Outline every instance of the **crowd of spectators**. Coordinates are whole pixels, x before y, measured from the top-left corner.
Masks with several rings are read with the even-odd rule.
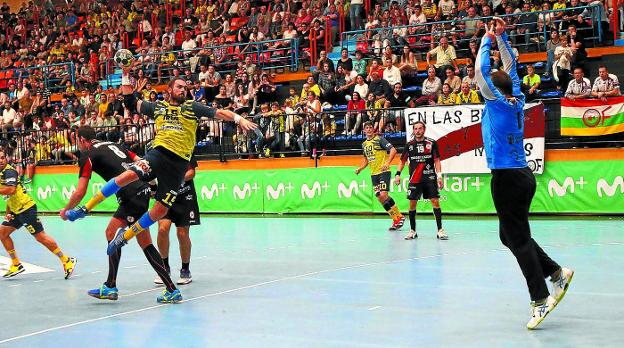
[[[409,106],[478,103],[480,98],[474,77],[474,66],[478,45],[485,23],[482,16],[519,14],[505,18],[513,45],[521,50],[546,49],[549,57],[545,77],[553,76],[561,90],[565,92],[573,72],[576,82],[577,68],[589,75],[582,63],[586,57],[586,31],[593,25],[602,25],[607,33],[610,1],[594,0],[521,1],[515,0],[430,0],[370,1],[370,11],[365,13],[363,0],[342,1],[288,0],[207,0],[187,1],[183,12],[177,0],[170,18],[165,1],[64,1],[58,5],[50,0],[44,2],[27,1],[12,13],[6,2],[0,9],[0,91],[0,102],[4,107],[1,125],[4,144],[13,149],[15,159],[28,157],[34,163],[75,160],[77,148],[71,129],[86,124],[101,128],[98,138],[125,143],[129,149],[140,149],[153,138],[153,121],[127,112],[120,97],[112,90],[103,90],[99,82],[115,69],[111,60],[116,51],[127,46],[138,56],[132,80],[136,90],[147,100],[168,99],[167,91],[157,88],[176,77],[188,80],[189,98],[218,107],[231,109],[255,120],[261,127],[252,134],[246,134],[232,124],[221,124],[211,120],[202,120],[198,133],[198,141],[218,144],[223,137],[232,138],[237,152],[268,156],[290,150],[313,156],[324,154],[342,128],[345,136],[361,134],[361,123],[371,119],[380,133],[403,130],[400,108]],[[276,56],[292,50],[289,39],[297,39],[302,60],[314,58],[313,72],[300,89],[292,87],[284,100],[276,100],[277,86],[272,81],[275,71],[262,70],[258,64],[265,58],[251,48],[259,41],[278,40],[262,44]],[[358,35],[358,50],[352,55],[345,49],[336,63],[327,57],[326,34],[335,43],[340,37],[338,21],[344,20],[344,30],[366,29]],[[538,95],[541,79],[529,67],[525,84],[527,94],[532,98]],[[573,8],[590,4],[598,5],[603,14],[603,24],[590,23],[586,10]],[[330,105],[346,105],[343,127],[338,127],[336,117],[322,111]],[[425,79],[418,79],[418,62],[427,62]],[[534,13],[540,10],[572,8],[564,13]],[[311,57],[311,40],[315,41],[319,57]],[[405,93],[404,87],[421,86],[421,91]],[[53,91],[63,95],[59,102],[52,102]],[[495,52],[492,63],[496,69],[500,60]],[[11,137],[11,131],[20,131],[25,136]],[[441,24],[426,23],[448,21]]]

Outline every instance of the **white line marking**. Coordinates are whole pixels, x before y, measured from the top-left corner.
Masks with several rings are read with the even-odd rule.
[[[151,289],[145,290],[118,296],[121,298],[129,297],[145,293],[161,290],[162,292],[163,286],[162,286]]]
[[[361,264],[311,272],[303,274],[285,277],[241,287],[195,297],[187,299],[181,302],[190,302],[202,299],[259,287],[266,285],[297,279],[303,278],[315,275],[334,272],[361,268],[373,266],[393,264],[412,261],[430,259],[445,256],[458,256],[491,252],[507,251],[507,248],[497,248],[484,251],[470,251],[458,253],[444,253],[398,260],[383,261]],[[167,304],[159,304],[138,309],[109,315],[85,320],[42,330],[6,339],[0,341],[1,344],[50,332],[90,323],[108,319],[142,312],[169,305]],[[614,242],[616,243],[606,243],[603,245],[623,245],[624,243]],[[584,246],[579,244],[573,246]]]
[[[22,285],[23,284],[12,284],[14,285],[9,285],[9,287],[18,287]]]
[[[45,281],[43,280],[37,280],[33,281],[33,283],[39,283]]]
[[[367,311],[371,311],[381,308],[381,306],[375,306],[367,309],[369,310]]]
[[[122,267],[125,269],[130,269],[138,267],[135,265],[133,266],[128,266]]]
[[[24,262],[22,262],[23,267],[24,266],[25,270],[26,271],[21,274],[29,274],[49,272],[53,272],[53,270],[48,268],[43,267],[28,263]],[[4,256],[0,256],[0,268],[5,269],[3,270],[8,270],[9,264],[10,266],[12,262],[10,258]]]
[[[90,273],[92,274],[97,274],[103,272],[99,270],[98,271],[94,271]]]

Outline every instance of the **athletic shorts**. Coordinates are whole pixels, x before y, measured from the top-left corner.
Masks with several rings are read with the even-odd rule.
[[[425,181],[425,182],[414,184],[410,183],[408,187],[408,194],[407,196],[408,200],[419,200],[421,196],[425,199],[439,198],[439,192],[437,183],[433,181]]]
[[[158,179],[158,188],[156,192],[155,199],[160,202],[168,208],[171,208],[176,199],[178,191],[183,182],[185,173],[187,172],[189,162],[184,159],[161,147],[157,147],[148,151],[143,160],[136,162],[130,168],[138,175],[140,179],[146,183],[154,179]]]
[[[198,203],[196,195],[192,193],[180,194],[173,205],[169,210],[167,214],[164,218],[170,220],[178,227],[200,225],[200,217]]]
[[[35,204],[33,206],[22,212],[18,214],[14,214],[12,219],[8,221],[4,220],[2,223],[3,226],[14,227],[12,228],[18,229],[23,226],[26,228],[31,235],[35,235],[43,231],[43,226],[40,220],[37,216],[37,208]]]
[[[391,175],[390,171],[386,171],[388,172],[384,172],[374,175],[371,176],[371,179],[374,191],[376,196],[379,196],[381,192],[388,192],[390,187],[390,181]]]
[[[118,203],[119,205],[113,216],[114,217],[126,221],[129,225],[139,220],[140,217],[144,215],[144,213],[148,211],[149,207],[150,193],[150,189],[146,186],[142,190],[138,192],[130,198],[124,199],[122,198],[118,198]]]

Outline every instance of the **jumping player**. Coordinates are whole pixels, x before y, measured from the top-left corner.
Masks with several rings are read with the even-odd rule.
[[[125,150],[117,143],[97,141],[94,129],[88,126],[79,127],[77,132],[78,142],[81,152],[79,163],[80,167],[78,183],[67,204],[59,213],[60,217],[65,221],[67,211],[74,208],[84,198],[93,171],[101,176],[104,180],[108,180],[122,173],[135,162],[140,159],[133,153]],[[105,231],[106,237],[109,242],[114,238],[116,231],[138,220],[149,209],[150,191],[149,185],[140,181],[129,184],[116,193],[119,206],[110,221]],[[166,285],[166,290],[156,300],[160,303],[176,303],[182,301],[182,296],[167,273],[160,255],[152,243],[149,231],[137,236],[137,241],[142,249],[149,263]],[[101,287],[88,291],[88,295],[99,299],[118,300],[118,291],[116,281],[121,255],[121,248],[109,256],[109,268],[107,280]]]
[[[563,298],[573,277],[574,271],[561,267],[549,257],[531,236],[528,217],[530,205],[536,190],[536,182],[532,171],[528,168],[524,150],[524,111],[525,97],[521,90],[521,84],[516,69],[516,62],[505,31],[505,21],[495,17],[483,38],[476,60],[476,79],[485,101],[482,119],[482,134],[488,167],[492,171],[491,192],[499,220],[499,232],[502,243],[509,248],[517,260],[527,283],[531,299],[532,315],[527,325],[528,329],[535,329]],[[503,69],[491,73],[490,60],[490,51],[494,40],[497,44],[503,65]],[[551,296],[545,281],[545,276],[550,276],[553,286],[553,291]]]
[[[72,274],[75,268],[77,262],[76,258],[66,256],[61,250],[53,238],[45,233],[43,226],[37,215],[37,207],[35,202],[27,193],[20,180],[17,172],[12,166],[7,163],[6,155],[3,150],[0,150],[0,194],[6,197],[6,214],[5,219],[0,226],[0,239],[12,262],[7,273],[2,276],[5,278],[11,278],[25,271],[24,267],[17,256],[10,234],[24,225],[28,232],[40,243],[59,258],[63,266],[65,279],[68,279]]]
[[[167,272],[171,272],[168,261],[169,257],[169,234],[172,223],[176,225],[177,236],[179,244],[179,248],[182,264],[180,271],[180,277],[176,284],[181,285],[185,285],[192,282],[192,278],[190,270],[191,242],[189,234],[191,225],[200,225],[200,217],[197,197],[193,180],[196,172],[197,162],[193,156],[184,177],[184,183],[178,192],[178,198],[168,212],[166,216],[158,221],[158,236],[157,241],[159,252],[163,259]],[[164,283],[160,277],[156,277],[154,281],[157,285]]]
[[[186,80],[175,78],[169,83],[168,88],[171,98],[169,102],[164,101],[150,102],[137,100],[129,79],[129,68],[124,68],[121,91],[124,95],[124,104],[133,113],[137,110],[142,114],[155,118],[156,132],[152,149],[147,152],[144,159],[137,162],[124,172],[106,183],[83,207],[79,207],[67,212],[68,219],[73,220],[83,217],[102,201],[130,183],[140,180],[147,182],[154,179],[158,179],[158,189],[155,196],[156,202],[153,207],[131,226],[119,230],[107,249],[109,256],[128,242],[132,238],[165,216],[177,197],[177,193],[182,183],[196,143],[196,131],[199,118],[205,117],[233,121],[245,131],[255,129],[257,125],[228,110],[211,108],[196,102],[186,100],[187,89]]]
[[[368,121],[364,123],[364,132],[366,136],[366,140],[362,143],[362,147],[364,156],[361,165],[354,171],[357,175],[370,164],[371,169],[371,178],[374,191],[377,198],[394,222],[388,230],[398,230],[403,226],[405,218],[401,213],[392,198],[388,194],[390,182],[390,165],[397,152],[395,148],[382,136],[375,134],[373,123]]]
[[[448,236],[442,227],[442,216],[439,201],[439,191],[443,186],[440,158],[439,150],[436,140],[424,137],[426,127],[423,122],[418,121],[413,126],[413,139],[408,142],[401,157],[401,161],[395,176],[395,184],[400,185],[400,175],[407,161],[409,160],[409,173],[410,177],[407,197],[410,203],[409,209],[410,231],[404,239],[409,240],[417,238],[416,228],[416,205],[421,196],[425,199],[430,199],[437,226],[437,239],[443,240],[447,240]]]

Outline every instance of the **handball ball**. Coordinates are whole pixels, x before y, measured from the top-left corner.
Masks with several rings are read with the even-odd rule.
[[[114,58],[113,58],[116,65],[121,68],[126,68],[131,66],[134,58],[133,54],[128,50],[126,49],[120,49],[115,53]]]

